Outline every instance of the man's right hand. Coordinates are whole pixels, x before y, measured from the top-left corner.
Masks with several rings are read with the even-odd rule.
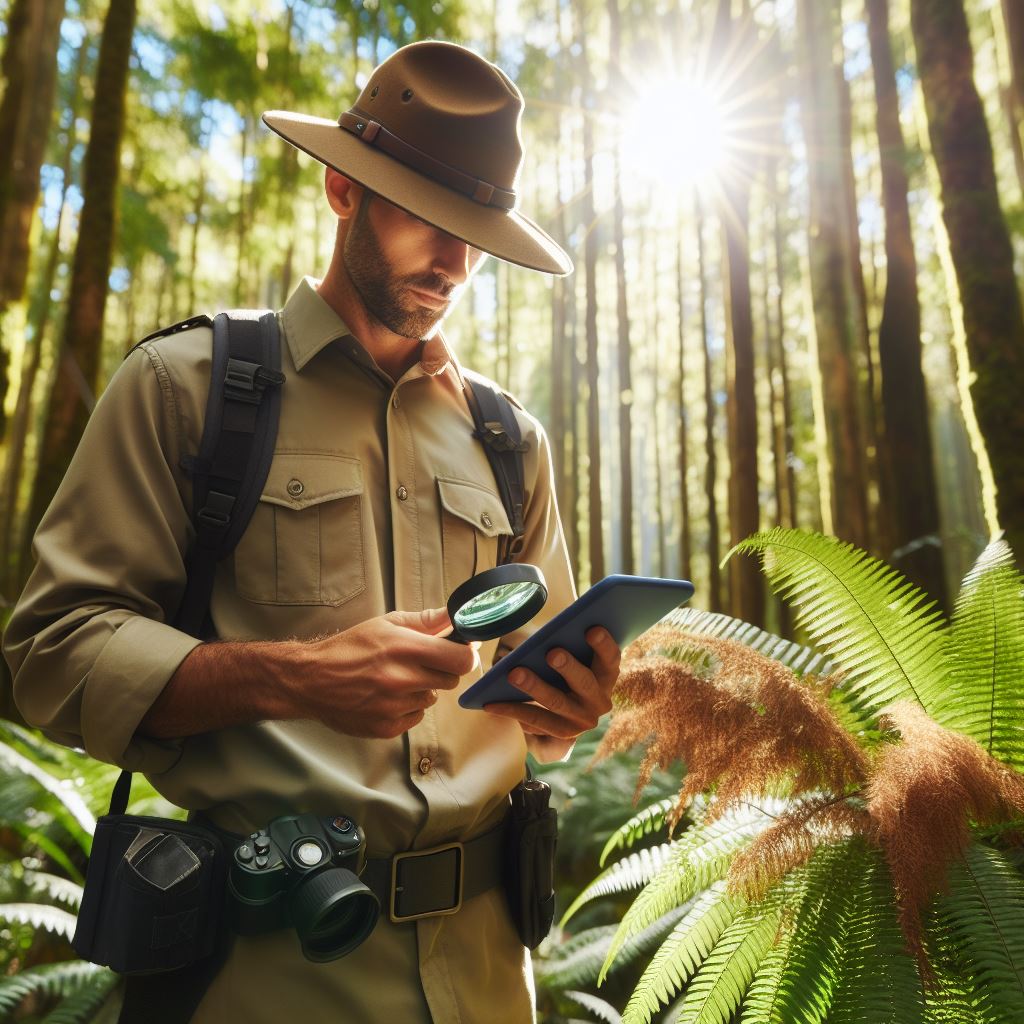
[[[418,723],[437,698],[437,691],[455,689],[461,676],[471,671],[479,661],[475,647],[452,642],[443,636],[452,625],[445,608],[413,612],[391,612],[322,639],[311,641],[210,642],[198,645],[185,658],[139,724],[140,733],[157,738],[179,738],[232,726],[268,720],[314,719],[341,733],[363,737],[394,738]]]
[[[460,679],[480,662],[475,649],[440,636],[452,627],[447,611],[442,608],[413,612],[392,612],[366,621],[344,631],[305,645],[293,676],[282,680],[294,703],[296,717],[313,718],[342,733],[360,737],[394,738],[423,720],[425,709],[436,703],[438,690],[454,690]]]

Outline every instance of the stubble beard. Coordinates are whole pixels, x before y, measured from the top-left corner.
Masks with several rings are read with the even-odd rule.
[[[434,309],[423,306],[410,307],[409,288],[418,288],[437,294],[448,294],[452,289],[451,282],[433,273],[399,276],[382,251],[378,238],[368,218],[369,206],[373,196],[365,194],[344,243],[343,258],[346,271],[368,314],[393,333],[403,338],[420,339],[428,337],[446,315],[448,308]]]

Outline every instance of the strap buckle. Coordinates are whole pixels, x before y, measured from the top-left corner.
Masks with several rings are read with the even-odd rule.
[[[453,842],[429,849],[397,853],[392,857],[389,911],[390,920],[396,923],[434,916],[450,915],[459,911],[462,905],[465,868],[464,843]],[[446,892],[453,897],[450,901],[442,902],[438,906],[428,905],[426,909],[413,909],[437,894],[442,901]],[[433,861],[429,858],[440,858]]]
[[[229,357],[224,382],[224,388],[226,397],[251,404],[260,404],[263,392],[269,387],[276,387],[285,382],[285,375],[279,371],[268,369],[261,364]]]
[[[489,420],[484,422],[484,429],[477,432],[479,437],[486,445],[499,452],[525,452],[529,450],[529,444],[525,441],[517,444],[508,433],[500,421]]]

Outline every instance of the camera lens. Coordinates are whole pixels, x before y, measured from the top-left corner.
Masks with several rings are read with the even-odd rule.
[[[330,868],[318,872],[303,880],[288,897],[289,915],[307,959],[316,962],[326,962],[344,956],[366,939],[376,925],[380,910],[378,899],[353,872],[343,868]]]

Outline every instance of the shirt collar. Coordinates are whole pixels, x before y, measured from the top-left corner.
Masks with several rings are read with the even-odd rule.
[[[337,339],[353,336],[342,318],[317,292],[318,280],[309,276],[304,276],[287,301],[282,312],[284,331],[296,370],[301,371],[321,350]],[[418,367],[426,375],[434,376],[449,371],[463,391],[466,387],[461,368],[442,333],[438,331],[434,336],[423,343]]]

